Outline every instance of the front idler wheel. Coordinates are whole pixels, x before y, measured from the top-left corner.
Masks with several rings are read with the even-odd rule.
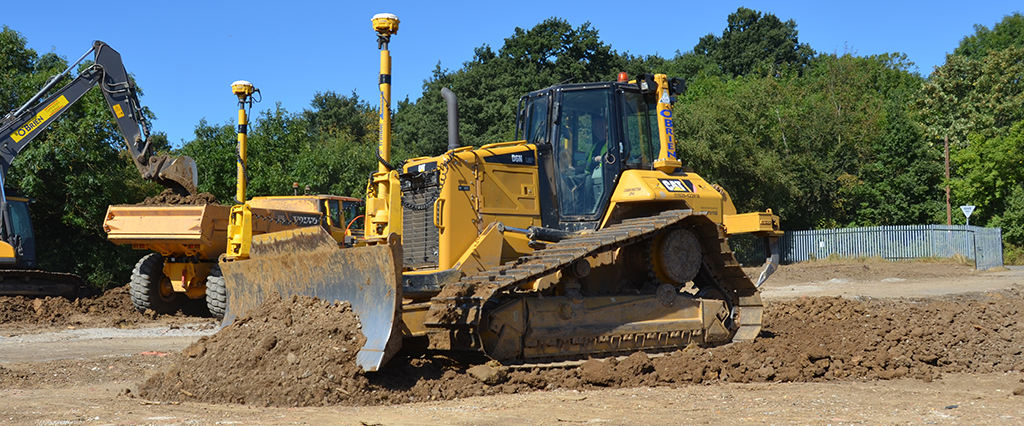
[[[676,228],[667,231],[655,238],[651,247],[651,259],[656,278],[662,283],[670,284],[678,288],[693,280],[699,271],[702,259],[702,252],[699,240],[694,233],[686,229]]]

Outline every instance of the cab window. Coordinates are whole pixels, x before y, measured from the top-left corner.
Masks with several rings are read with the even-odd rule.
[[[342,220],[340,204],[339,200],[332,200],[327,200],[328,208],[328,212],[329,222],[331,226],[343,228],[346,224]]]
[[[363,219],[353,220],[363,215],[364,203],[361,201],[343,201],[344,221],[344,227],[351,223],[349,229],[356,230],[360,230],[364,228]]]
[[[649,103],[645,96],[637,92],[623,92],[623,104],[622,127],[628,151],[626,158],[626,168],[633,168],[651,169],[655,154],[655,148],[661,142],[655,139],[658,134],[655,105]]]
[[[546,142],[547,138],[548,109],[549,97],[545,94],[530,100],[526,108],[525,127],[525,134],[524,138],[528,143],[539,144]]]

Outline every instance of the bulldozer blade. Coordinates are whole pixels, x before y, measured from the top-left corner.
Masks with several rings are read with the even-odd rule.
[[[366,342],[357,355],[357,363],[365,371],[376,371],[401,348],[401,246],[397,243],[339,249],[336,241],[320,227],[307,227],[253,236],[250,259],[222,262],[221,266],[226,283],[228,299],[223,325],[230,325],[237,316],[241,316],[258,306],[266,298],[277,292],[282,298],[298,295],[312,296],[329,302],[346,301],[350,303],[353,311],[359,318]]]

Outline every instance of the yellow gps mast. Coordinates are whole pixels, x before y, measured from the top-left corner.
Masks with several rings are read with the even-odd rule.
[[[379,79],[380,101],[380,115],[379,119],[380,133],[378,152],[383,162],[378,163],[378,171],[383,173],[389,171],[384,163],[390,162],[391,136],[391,120],[390,113],[391,91],[391,61],[388,44],[390,40],[390,36],[397,33],[400,22],[396,15],[388,13],[382,13],[374,16],[372,20],[373,26],[378,35],[378,47],[380,51],[380,70]]]
[[[245,192],[247,183],[245,179],[247,132],[247,128],[248,122],[246,110],[247,104],[251,109],[252,103],[252,94],[257,91],[250,82],[244,80],[240,80],[232,83],[232,91],[239,99],[237,146],[237,179],[236,204],[244,204],[246,199]]]
[[[232,83],[232,91],[239,99],[237,146],[237,178],[235,204],[231,209],[231,214],[228,226],[229,243],[226,255],[231,258],[248,257],[250,241],[244,236],[251,235],[251,212],[246,204],[246,158],[248,121],[246,107],[252,108],[253,94],[260,92],[249,81],[241,80]]]
[[[402,230],[400,182],[398,180],[398,174],[390,164],[391,136],[391,118],[390,113],[391,91],[391,59],[388,47],[391,35],[397,33],[400,21],[394,14],[382,13],[375,15],[372,19],[373,28],[378,36],[378,47],[381,51],[380,60],[379,88],[380,92],[379,143],[377,152],[378,170],[368,184],[366,202],[367,229],[366,236],[368,241],[385,239],[391,234],[401,235]]]

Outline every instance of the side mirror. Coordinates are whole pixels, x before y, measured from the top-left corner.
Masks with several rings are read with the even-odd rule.
[[[676,96],[684,93],[686,89],[685,80],[677,77],[674,77],[668,80],[670,95],[672,96]]]
[[[654,79],[654,74],[642,74],[637,76],[636,81],[641,93],[645,94],[652,93],[656,92],[658,88],[657,84]]]

